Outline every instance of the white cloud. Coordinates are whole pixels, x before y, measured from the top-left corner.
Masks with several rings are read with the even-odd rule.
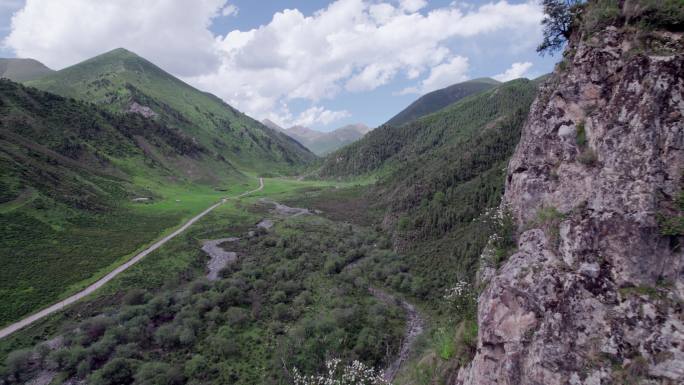
[[[222,16],[237,16],[239,12],[239,8],[236,6],[232,4],[228,4],[223,8],[221,12]]]
[[[183,0],[27,0],[25,7],[13,17],[11,34],[4,42],[21,57],[33,57],[54,68],[60,68],[117,47],[125,47],[147,58],[198,87],[216,94],[234,106],[259,119],[268,117],[277,122],[315,121],[320,124],[342,118],[347,111],[334,111],[321,107],[323,100],[335,97],[341,92],[365,92],[390,83],[401,77],[415,82],[413,92],[424,92],[465,79],[469,60],[451,49],[453,41],[477,36],[506,37],[538,31],[542,13],[536,0],[513,4],[505,0],[467,8],[458,3],[427,11],[425,0],[338,0],[307,17],[296,9],[277,12],[268,23],[251,30],[236,30],[217,36],[208,29],[217,17],[237,14],[238,9],[226,0],[196,0],[191,4]],[[300,115],[292,115],[287,107],[293,99],[304,99],[310,103]]]
[[[360,73],[358,73],[348,80],[345,87],[348,91],[355,92],[365,91],[374,89],[389,82],[395,75],[398,69],[396,65],[380,63],[372,63],[364,68]]]
[[[457,83],[465,81],[468,79],[467,72],[469,68],[468,58],[460,56],[456,56],[447,61],[432,68],[428,77],[423,80],[420,87],[407,87],[398,94],[406,94],[415,93],[424,94]]]
[[[493,78],[499,81],[503,82],[508,81],[519,78],[524,77],[529,69],[534,65],[530,62],[516,62],[511,65],[511,67],[504,72],[493,76]]]
[[[349,111],[334,111],[328,110],[322,107],[311,107],[301,113],[297,119],[291,124],[288,126],[295,125],[311,126],[317,124],[327,125],[333,122],[350,116]]]
[[[542,14],[535,0],[517,4],[501,1],[470,9],[455,5],[431,10],[422,14],[426,1],[402,1],[397,3],[356,0],[339,0],[307,17],[297,10],[286,10],[276,13],[269,23],[248,31],[235,30],[225,36],[217,38],[217,45],[221,53],[222,63],[218,71],[186,79],[192,83],[217,94],[246,112],[259,118],[271,116],[290,100],[300,98],[316,104],[341,92],[364,92],[388,84],[400,76],[410,79],[425,78],[414,87],[414,92],[425,92],[467,79],[468,59],[451,52],[447,44],[450,40],[498,32],[537,31]],[[280,120],[288,120],[284,114]]]
[[[401,9],[409,13],[417,12],[418,11],[423,8],[427,5],[427,1],[423,0],[400,0],[400,5]]]
[[[329,110],[321,106],[313,106],[303,111],[296,116],[291,113],[286,103],[282,102],[280,107],[270,111],[262,117],[270,120],[282,127],[289,127],[297,125],[305,126],[309,127],[317,125],[328,125],[334,122],[352,116],[347,110]]]
[[[152,0],[141,1],[137,0],[97,0],[27,0],[25,6],[13,16],[11,32],[4,42],[6,46],[14,50],[18,56],[36,58],[52,68],[61,68],[115,48],[124,47],[142,55],[177,75],[191,76],[213,71],[219,63],[214,46],[214,36],[208,29],[212,20],[225,4],[227,0],[196,0],[190,4],[184,1]]]

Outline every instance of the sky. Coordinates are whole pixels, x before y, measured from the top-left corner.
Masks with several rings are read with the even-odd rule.
[[[522,77],[533,78],[550,72],[557,58],[540,56],[534,51],[541,39],[541,9],[537,0],[300,0],[96,0],[0,0],[0,57],[30,57],[58,70],[118,47],[128,48],[199,89],[213,93],[240,110],[259,120],[267,118],[284,127],[303,125],[325,132],[356,121],[375,127],[382,124],[421,95],[452,84],[480,77],[492,77],[501,81]]]

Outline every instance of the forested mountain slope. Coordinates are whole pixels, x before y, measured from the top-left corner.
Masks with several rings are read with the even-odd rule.
[[[89,101],[100,104],[113,111],[134,111],[159,120],[165,124],[179,128],[216,156],[223,157],[240,167],[263,171],[285,171],[313,160],[315,156],[298,143],[285,135],[269,128],[231,107],[215,96],[198,90],[179,80],[148,61],[124,49],[117,49],[48,75],[38,80],[26,82],[31,86],[61,95]]]
[[[424,279],[420,291],[424,293],[429,287],[440,288],[454,280],[472,275],[477,266],[477,259],[489,236],[479,218],[484,211],[497,205],[503,192],[504,168],[518,141],[521,128],[537,89],[536,83],[526,79],[518,79],[464,99],[440,111],[399,127],[383,126],[368,134],[365,138],[330,155],[319,171],[325,177],[346,177],[371,173],[381,178],[368,192],[368,198],[384,215],[383,225],[394,234],[395,246],[416,256],[412,264]]]
[[[423,95],[385,123],[386,125],[399,126],[421,117],[437,111],[465,97],[494,87],[500,83],[494,79],[486,78],[481,78],[455,84]]]
[[[51,73],[54,71],[43,64],[33,59],[13,58],[0,58],[0,78],[5,78],[18,82],[36,79]]]

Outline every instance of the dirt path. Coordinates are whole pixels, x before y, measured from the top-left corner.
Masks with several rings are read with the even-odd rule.
[[[217,207],[226,202],[229,198],[225,197],[219,202],[211,206],[196,216],[191,219],[176,230],[153,244],[94,283],[77,293],[38,312],[0,330],[0,339],[4,338],[21,329],[51,314],[61,310],[73,303],[89,295],[110,281],[149,254],[183,232],[193,224],[213,210]],[[234,198],[239,198],[258,191],[262,190],[264,186],[263,178],[259,178],[260,185],[257,189],[246,192],[239,195]]]
[[[420,334],[424,331],[425,325],[425,320],[413,305],[402,299],[397,298],[377,288],[370,287],[369,291],[374,297],[387,304],[399,304],[405,312],[407,320],[406,325],[405,335],[400,347],[399,353],[395,359],[388,367],[383,370],[382,376],[385,381],[389,382],[393,381],[402,365],[409,358],[413,345]]]

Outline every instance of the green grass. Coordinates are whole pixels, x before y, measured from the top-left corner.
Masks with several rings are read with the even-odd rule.
[[[109,304],[113,298],[131,288],[143,288],[149,290],[157,290],[167,285],[177,285],[191,277],[201,275],[204,271],[205,255],[199,250],[200,240],[239,235],[256,222],[260,218],[246,210],[243,202],[230,200],[225,204],[220,206],[186,231],[146,257],[141,261],[127,270],[90,297],[69,309],[46,318],[0,342],[0,362],[9,350],[13,350],[20,346],[28,346],[45,339],[56,331],[67,320],[77,320],[90,314],[97,314],[97,307]],[[191,192],[169,188],[170,198],[155,205],[139,205],[139,209],[149,213],[155,211],[159,214],[168,213],[175,203],[175,197]],[[54,291],[61,296],[69,295],[92,282],[132,255],[125,255],[110,266],[75,284],[71,284],[72,290],[66,292]],[[226,193],[211,193],[205,190],[203,195],[195,196],[195,201],[203,199],[208,206]],[[258,186],[256,180],[252,180],[252,184],[239,191],[230,191],[230,195],[236,195],[240,192],[250,190]],[[203,204],[190,209],[201,211],[207,207]],[[145,244],[151,243],[151,239],[145,240]],[[188,212],[187,218],[194,213]],[[58,270],[58,274],[62,274],[63,270]]]
[[[109,213],[98,215],[56,210],[50,211],[47,215],[55,218],[44,218],[43,223],[29,210],[0,213],[0,221],[7,230],[0,236],[0,242],[4,268],[0,274],[0,294],[4,299],[0,305],[0,324],[7,324],[67,296],[76,292],[105,275],[114,268],[129,259],[154,241],[227,195],[236,195],[240,192],[254,189],[259,183],[253,178],[250,183],[229,185],[221,192],[205,186],[166,186],[154,192],[158,198],[151,203],[130,203]],[[61,223],[55,228],[48,223]]]

